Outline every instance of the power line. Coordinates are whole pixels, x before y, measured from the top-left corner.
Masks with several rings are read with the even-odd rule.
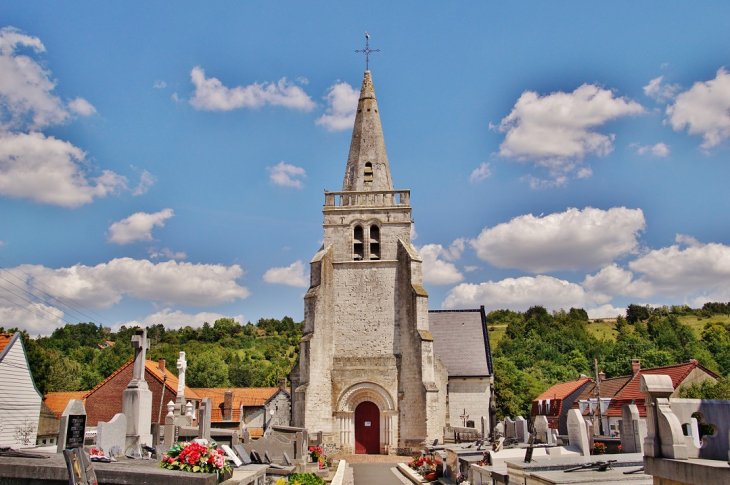
[[[18,303],[11,300],[1,295],[0,294],[0,298],[2,298],[17,306],[22,309],[27,311],[33,314],[38,317],[43,318],[55,324],[59,323],[41,314],[36,313],[28,308],[23,306]],[[43,310],[57,318],[59,318],[69,324],[73,323],[69,322],[62,317],[59,317],[53,314],[42,308],[38,307],[39,309]],[[19,298],[23,299],[23,298],[10,292],[12,294],[19,297]],[[28,303],[34,304],[32,301]],[[5,287],[6,291],[9,291]]]
[[[0,267],[0,269],[4,269],[8,273],[27,284],[33,288],[48,296],[52,299],[58,301],[58,302],[71,310],[76,312],[86,317],[93,322],[92,318],[80,311],[75,309],[54,297],[36,287],[22,279],[13,274],[6,268]],[[35,295],[26,289],[12,282],[6,278],[0,276],[0,280],[1,279],[5,281],[31,296],[31,297],[36,299],[40,302],[47,305],[52,306],[63,312],[71,317],[77,318],[71,315],[66,311],[51,304],[45,302]],[[81,320],[80,317],[76,319]]]
[[[39,279],[19,269],[17,264],[13,263],[0,255],[0,260],[4,261],[8,264],[15,267],[14,269],[26,275],[27,277],[32,279],[41,284],[50,290],[62,296],[66,299],[83,308],[93,314],[99,317],[100,320],[105,321],[107,325],[111,326],[114,324],[91,309],[69,297],[62,292],[57,290]],[[49,295],[33,285],[29,283],[28,284],[32,287],[42,292],[52,298],[56,298],[51,295]],[[5,269],[13,276],[24,281],[26,281],[14,274],[6,268]],[[83,313],[77,310],[79,313]]]

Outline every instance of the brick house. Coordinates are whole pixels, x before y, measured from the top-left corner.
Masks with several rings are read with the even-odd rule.
[[[108,422],[118,413],[122,413],[122,394],[133,377],[133,367],[134,359],[133,358],[84,396],[87,415],[87,426],[96,426],[99,421]],[[145,379],[153,396],[152,403],[152,422],[163,424],[167,410],[167,402],[176,400],[178,381],[177,377],[165,368],[165,361],[154,362],[148,359],[145,363]],[[193,403],[195,411],[199,408],[200,397],[193,390],[185,386],[185,400]]]

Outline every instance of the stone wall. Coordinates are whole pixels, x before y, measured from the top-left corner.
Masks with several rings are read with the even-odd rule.
[[[467,420],[474,422],[474,427],[481,432],[481,417],[485,419],[486,425],[485,434],[489,434],[490,383],[492,379],[475,377],[473,378],[453,378],[449,380],[448,389],[450,422],[452,426],[464,426],[461,416],[466,412],[468,416]]]

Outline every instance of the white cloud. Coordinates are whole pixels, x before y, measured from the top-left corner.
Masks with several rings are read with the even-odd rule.
[[[99,177],[91,178],[82,168],[86,161],[84,152],[70,143],[36,132],[26,133],[0,133],[0,195],[17,198],[29,198],[37,202],[73,208],[90,202],[97,197],[102,197],[126,188],[127,178],[105,169]]]
[[[30,48],[37,54],[45,51],[45,47],[37,37],[28,36],[11,27],[0,28],[0,195],[17,198],[27,198],[40,203],[51,204],[72,208],[89,203],[95,198],[102,197],[126,188],[127,178],[105,169],[97,176],[92,175],[85,152],[72,144],[43,134],[39,130],[52,125],[63,123],[71,119],[71,112],[85,116],[93,114],[97,111],[88,101],[79,97],[69,102],[67,107],[54,93],[55,81],[51,80],[51,73],[37,60],[17,52],[20,47]]]
[[[164,227],[166,220],[174,216],[174,210],[167,208],[152,214],[141,212],[136,213],[120,221],[113,223],[109,228],[109,232],[108,241],[121,245],[139,241],[149,241],[153,240],[151,232],[154,227]]]
[[[85,306],[93,308],[107,308],[121,301],[125,296],[148,301],[160,302],[164,304],[179,304],[195,306],[211,306],[249,297],[248,289],[237,284],[236,280],[243,276],[244,272],[239,265],[197,264],[172,261],[153,263],[148,260],[137,260],[130,258],[119,258],[94,266],[78,264],[68,268],[53,269],[37,265],[21,265],[15,274],[20,275],[24,272],[31,276],[28,283],[35,285],[39,281],[51,288],[62,291],[65,296]],[[34,292],[29,285],[26,290]],[[42,293],[36,297],[45,298]]]
[[[524,311],[535,305],[541,305],[550,310],[567,309],[571,307],[582,308],[593,305],[605,303],[610,299],[604,295],[596,295],[586,292],[580,285],[548,276],[540,275],[535,277],[508,278],[498,282],[491,281],[479,284],[463,283],[451,289],[441,307],[445,309],[472,308],[484,305],[488,311],[507,308],[516,311]]]
[[[118,328],[122,326],[131,327],[148,327],[153,325],[162,324],[168,329],[180,329],[188,326],[193,328],[197,328],[202,326],[205,321],[212,325],[216,320],[223,318],[232,318],[236,321],[243,324],[245,323],[243,315],[237,315],[233,316],[216,313],[206,312],[202,312],[195,314],[188,314],[178,310],[173,311],[171,308],[164,308],[163,310],[147,316],[141,319],[122,323],[116,326]]]
[[[500,147],[500,155],[520,161],[534,162],[536,166],[547,168],[553,178],[576,171],[587,154],[605,156],[613,150],[613,135],[598,133],[596,129],[607,122],[625,116],[643,113],[644,109],[639,103],[620,97],[615,97],[612,91],[588,84],[584,84],[571,93],[558,92],[543,96],[530,90],[523,93],[508,116],[495,128],[506,135]]]
[[[0,291],[0,296],[5,297],[0,299],[0,321],[6,329],[16,327],[21,330],[25,330],[32,336],[49,336],[56,328],[64,326],[67,322],[63,320],[64,313],[60,310],[52,306],[39,303],[29,303],[19,298],[13,297],[10,292]],[[8,285],[9,290],[13,293],[19,292],[15,288]]]
[[[82,116],[89,116],[93,114],[97,113],[96,108],[83,98],[78,97],[67,104],[71,111]]]
[[[661,102],[666,102],[666,101],[674,98],[681,87],[677,84],[672,85],[663,83],[663,75],[651,80],[648,85],[643,88],[645,94]]]
[[[492,172],[490,168],[490,164],[486,162],[482,162],[479,167],[474,170],[471,174],[469,178],[469,182],[476,182],[481,181],[491,176]]]
[[[298,260],[287,267],[271,268],[264,273],[263,280],[268,283],[275,284],[282,284],[297,287],[308,287],[310,283],[308,274],[306,274],[306,268],[304,264],[301,260]]]
[[[196,88],[194,96],[190,100],[190,104],[198,110],[221,111],[226,111],[239,108],[258,108],[266,104],[309,111],[315,107],[314,101],[298,86],[289,82],[284,77],[275,83],[256,83],[246,86],[240,86],[229,88],[225,86],[216,77],[206,78],[203,68],[195,66],[191,72],[191,79]]]
[[[685,297],[689,295],[721,293],[726,294],[725,288],[730,287],[730,246],[716,243],[702,244],[690,237],[691,245],[682,249],[678,243],[669,247],[653,250],[629,263],[629,267],[634,271],[642,274],[640,282],[650,285],[654,293],[672,297]],[[684,243],[688,241],[686,237],[680,235],[677,242]]]
[[[417,239],[418,235],[415,228],[415,223],[413,223],[411,224],[410,233],[410,240],[413,241]]]
[[[704,82],[697,82],[688,90],[677,95],[674,104],[667,107],[666,112],[669,117],[669,122],[675,131],[681,131],[686,128],[689,134],[695,135],[699,134],[703,136],[703,142],[700,147],[706,150],[713,147],[730,137],[730,73],[721,67],[718,71],[715,79]]]
[[[637,153],[641,155],[650,154],[657,157],[667,157],[670,153],[669,146],[664,143],[658,143],[652,146],[648,145],[642,145],[632,144],[636,147]]]
[[[163,248],[158,251],[156,248],[148,248],[148,252],[151,259],[168,258],[166,259],[182,260],[187,259],[187,254],[182,251],[175,252],[168,248]]]
[[[153,88],[158,89],[165,89],[167,86],[166,82],[162,80],[158,80],[154,82],[153,87]]]
[[[478,270],[481,269],[479,266],[472,265],[468,265],[463,268],[465,272],[473,272]]]
[[[587,290],[596,293],[612,295],[621,295],[637,297],[647,297],[653,295],[653,287],[644,281],[635,280],[632,272],[619,267],[615,263],[601,269],[596,275],[587,275],[582,286]]]
[[[4,111],[7,115],[0,118],[4,120],[10,118],[6,126],[0,125],[3,129],[14,129],[27,127],[31,129],[38,129],[51,125],[62,123],[68,119],[69,115],[60,99],[52,93],[56,83],[50,79],[50,73],[40,63],[25,55],[17,55],[18,47],[30,47],[36,53],[44,52],[45,48],[39,38],[26,35],[11,26],[0,29],[0,100],[0,114]]]
[[[294,166],[281,161],[281,162],[273,167],[266,167],[270,174],[270,181],[276,185],[280,186],[302,188],[303,184],[301,180],[296,177],[306,178],[306,172],[303,168]]]
[[[449,260],[458,259],[463,248],[463,240],[458,240],[448,249],[444,249],[441,245],[435,244],[426,245],[420,248],[418,252],[423,262],[422,268],[423,282],[427,284],[439,285],[452,284],[457,283],[463,280],[463,276],[458,270],[454,264],[442,260],[441,258]]]
[[[615,318],[620,315],[624,317],[626,316],[626,308],[618,308],[614,307],[610,304],[605,304],[595,308],[590,308],[586,310],[588,314],[590,319],[609,318]]]
[[[143,170],[140,176],[140,180],[138,184],[132,191],[132,196],[137,196],[142,195],[148,192],[149,188],[157,181],[156,177],[146,170]]]
[[[324,98],[327,103],[326,113],[320,117],[314,122],[318,125],[324,126],[329,131],[339,131],[353,128],[359,96],[359,92],[346,82],[338,82],[329,88],[328,92]]]
[[[565,270],[596,269],[623,255],[636,252],[639,245],[637,238],[639,232],[645,229],[645,219],[641,209],[628,209],[624,207],[615,207],[607,211],[588,207],[583,210],[569,208],[565,212],[536,217],[531,214],[516,217],[507,223],[484,229],[477,238],[470,241],[480,259],[500,268],[516,268],[535,273]]]

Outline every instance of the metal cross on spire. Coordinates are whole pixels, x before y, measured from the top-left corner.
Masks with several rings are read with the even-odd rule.
[[[354,52],[359,53],[365,53],[366,57],[366,70],[369,70],[369,54],[373,52],[380,52],[380,50],[378,49],[370,49],[369,46],[369,39],[370,37],[367,31],[365,33],[366,41],[366,45],[365,49],[361,50],[357,50]]]

